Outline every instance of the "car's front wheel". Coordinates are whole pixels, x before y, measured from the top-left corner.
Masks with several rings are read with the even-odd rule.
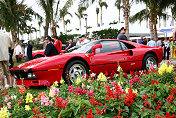
[[[157,57],[152,54],[149,54],[145,55],[145,56],[143,60],[142,69],[146,69],[148,71],[152,69],[150,68],[157,68],[158,66],[158,64]]]
[[[87,65],[83,62],[79,60],[75,60],[69,63],[68,64],[64,70],[63,77],[67,84],[68,83],[70,82],[70,84],[75,83],[78,77],[81,79],[84,77],[86,77],[86,73],[87,75],[89,71],[88,72],[88,68]]]

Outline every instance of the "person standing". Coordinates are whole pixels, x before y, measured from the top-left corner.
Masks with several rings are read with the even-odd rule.
[[[147,38],[144,38],[144,42],[143,40],[142,44],[147,45]]]
[[[66,51],[71,48],[75,46],[73,43],[73,41],[74,40],[70,39],[68,44],[66,46],[65,52]]]
[[[9,46],[9,64],[10,62],[9,68],[12,68],[14,64],[13,57],[12,59],[14,50],[14,44],[12,40],[11,40],[9,36],[9,43],[10,41]]]
[[[12,77],[10,77],[9,68],[9,54],[8,50],[9,46],[9,37],[8,35],[4,33],[0,30],[0,80],[2,83],[2,89],[5,89],[5,83],[4,79],[5,81],[4,75],[6,76],[7,80],[7,84],[11,86],[9,87],[13,87],[13,83],[14,81]]]
[[[81,45],[82,47],[82,36],[79,36],[78,41],[76,44],[76,46],[80,47]]]
[[[169,60],[169,56],[170,52],[169,53],[170,49],[170,43],[168,39],[166,38],[165,37],[164,44],[164,54],[163,58],[164,60],[167,52],[167,60]]]
[[[86,44],[90,42],[91,41],[87,39],[85,35],[80,36],[82,37],[82,40],[81,45],[82,45]]]
[[[153,39],[153,37],[149,38],[151,39],[147,44],[147,46],[154,47],[156,46],[156,43]]]
[[[139,44],[142,44],[144,40],[142,35],[140,41],[139,39]]]
[[[52,38],[54,41],[54,45],[56,48],[59,54],[60,52],[61,54],[62,47],[62,43],[59,39],[58,36],[52,36]]]
[[[58,55],[58,52],[56,48],[51,41],[52,41],[51,37],[50,36],[46,36],[44,43],[45,42],[46,43],[46,47],[44,52],[45,56],[48,56],[46,57],[51,56]]]
[[[16,60],[17,62],[21,62],[22,49],[18,42],[16,42],[15,52],[16,56]]]
[[[25,43],[24,53],[25,61],[29,61],[33,59],[32,52],[32,50],[33,46],[31,45],[29,40],[26,40],[22,43]]]
[[[162,44],[161,40],[158,40],[156,44],[156,46],[162,46]]]
[[[124,40],[128,40],[126,36],[125,37],[126,29],[127,28],[122,27],[120,30],[120,32],[117,37],[117,39]]]

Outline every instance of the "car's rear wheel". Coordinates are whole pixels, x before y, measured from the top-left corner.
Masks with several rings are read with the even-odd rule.
[[[149,54],[145,55],[145,56],[143,60],[142,69],[146,69],[148,71],[152,69],[150,68],[154,68],[152,67],[157,68],[158,66],[158,64],[157,57],[152,54]]]
[[[69,84],[75,83],[78,77],[81,79],[84,77],[86,77],[86,74],[88,74],[88,68],[84,62],[77,60],[75,60],[69,63],[68,64],[64,70],[63,77],[67,84],[71,83]]]
[[[39,54],[35,56],[34,59],[44,57],[43,55]]]

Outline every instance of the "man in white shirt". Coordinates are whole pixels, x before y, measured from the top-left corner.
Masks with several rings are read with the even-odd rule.
[[[166,37],[163,43],[164,43],[164,53],[163,58],[164,60],[167,52],[167,60],[169,60],[170,50],[170,43],[168,39]]]
[[[4,33],[0,30],[0,82],[1,80],[3,87],[2,85],[2,89],[5,89],[5,83],[4,78],[5,80],[4,75],[5,75],[7,79],[7,84],[9,84],[11,88],[13,86],[13,82],[12,79],[14,79],[10,77],[9,68],[9,54],[8,50],[9,46],[9,37],[8,35]]]
[[[21,57],[20,56],[22,53],[22,49],[18,42],[16,42],[15,52],[16,56],[16,60],[17,62],[21,62]]]
[[[161,40],[158,40],[157,42],[157,46],[162,46],[162,44]]]
[[[81,44],[83,45],[91,41],[85,38],[87,37],[84,35],[80,36],[82,37],[82,41]]]
[[[78,41],[76,44],[76,46],[80,47],[81,46],[82,46],[81,42],[82,44],[82,36],[79,36]]]
[[[147,44],[147,46],[154,47],[156,46],[156,42],[152,39],[154,38],[152,36],[151,39]]]

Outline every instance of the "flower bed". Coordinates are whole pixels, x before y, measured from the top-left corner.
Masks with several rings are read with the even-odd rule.
[[[30,89],[23,87],[16,88],[14,92],[8,92],[8,89],[0,92],[1,96],[0,98],[2,103],[0,113],[0,118],[9,118],[7,117],[16,118],[26,117],[35,118],[42,117],[53,118],[77,117],[80,118],[105,118],[103,117],[112,118],[129,118],[127,117],[136,118],[148,117],[165,118],[175,118],[176,108],[176,101],[175,97],[176,93],[176,86],[175,71],[172,65],[164,64],[157,70],[153,69],[149,72],[138,71],[140,72],[130,72],[130,74],[123,73],[121,68],[118,66],[118,73],[113,73],[108,77],[101,72],[97,77],[93,72],[90,77],[84,78],[78,78],[75,84],[69,86],[62,81],[62,86],[61,84],[59,88],[57,81],[47,90],[43,92],[30,91]]]

